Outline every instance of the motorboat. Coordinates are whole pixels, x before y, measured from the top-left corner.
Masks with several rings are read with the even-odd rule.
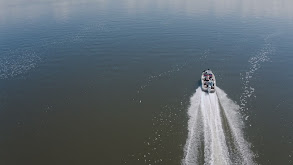
[[[215,92],[216,85],[216,81],[215,76],[211,70],[210,69],[206,69],[208,70],[204,70],[202,73],[201,78],[201,84],[202,90],[206,92],[211,93]]]

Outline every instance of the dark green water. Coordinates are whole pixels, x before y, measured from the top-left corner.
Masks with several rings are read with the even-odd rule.
[[[99,164],[103,165],[130,164],[164,164],[171,165],[181,164],[185,156],[185,145],[189,134],[188,123],[188,109],[191,104],[190,99],[197,89],[201,71],[211,67],[217,78],[217,84],[240,108],[241,118],[244,122],[243,136],[250,145],[249,149],[256,164],[293,164],[293,96],[292,92],[293,68],[293,2],[289,0],[245,0],[222,0],[216,1],[182,0],[107,0],[78,0],[44,1],[0,0],[0,164],[11,165],[17,164],[44,165],[82,164],[86,165]]]

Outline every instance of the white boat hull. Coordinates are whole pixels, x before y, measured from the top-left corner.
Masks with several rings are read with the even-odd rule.
[[[215,76],[212,72],[212,71],[208,69],[208,70],[203,71],[201,77],[201,87],[203,91],[210,93],[214,93],[216,89],[216,81]]]

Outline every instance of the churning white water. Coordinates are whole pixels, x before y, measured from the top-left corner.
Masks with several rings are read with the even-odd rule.
[[[218,87],[215,93],[207,93],[202,91],[200,86],[190,100],[191,105],[188,110],[189,119],[188,128],[189,132],[187,141],[185,147],[185,156],[181,164],[189,165],[200,164],[214,165],[241,164],[255,164],[253,161],[253,154],[249,145],[244,138],[242,130],[243,126],[243,122],[241,119],[241,115],[239,112],[239,106],[226,96],[228,95]]]

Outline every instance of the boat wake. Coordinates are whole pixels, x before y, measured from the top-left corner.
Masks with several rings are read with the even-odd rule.
[[[189,119],[188,126],[188,138],[185,147],[185,156],[181,163],[185,165],[204,164],[214,165],[213,164],[221,165],[234,164],[255,164],[253,160],[253,154],[248,143],[244,138],[242,130],[243,126],[244,125],[239,112],[240,107],[230,99],[229,99],[224,91],[217,87],[216,92],[214,93],[207,93],[202,91],[200,86],[190,100],[191,104],[188,110]]]

